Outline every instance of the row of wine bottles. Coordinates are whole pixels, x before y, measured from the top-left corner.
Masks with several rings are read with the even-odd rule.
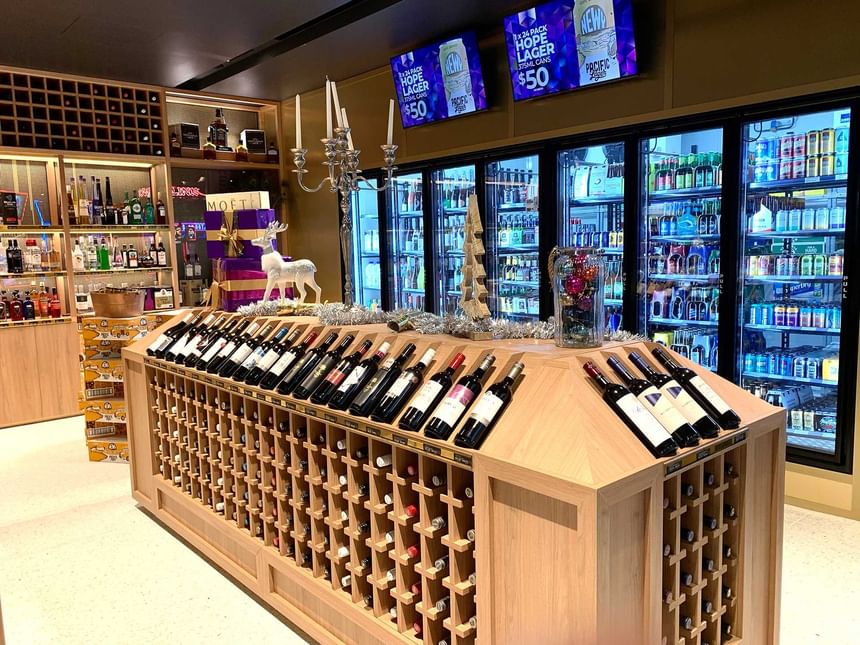
[[[454,440],[457,446],[478,449],[511,402],[513,385],[523,370],[523,363],[514,363],[505,375],[482,394],[484,378],[496,359],[492,354],[485,355],[478,365],[454,383],[453,378],[465,359],[464,354],[457,353],[448,364],[424,382],[424,372],[435,357],[436,349],[428,348],[414,365],[403,369],[417,348],[413,343],[406,344],[396,356],[388,357],[390,343],[382,342],[371,355],[372,341],[366,340],[351,353],[344,355],[356,337],[347,333],[338,342],[338,332],[329,332],[314,346],[318,333],[312,330],[298,343],[302,331],[283,328],[269,338],[278,322],[260,323],[224,314],[187,314],[179,324],[169,329],[150,346],[147,353],[158,358],[296,398],[390,424],[405,409],[397,425],[404,430],[423,433],[431,438],[447,440],[472,406],[471,414]]]
[[[603,398],[610,407],[655,457],[661,458],[675,454],[679,447],[697,446],[701,437],[710,438],[716,437],[721,429],[734,429],[740,426],[740,417],[696,372],[680,365],[662,348],[658,346],[652,349],[652,353],[669,374],[656,370],[635,351],[629,353],[629,358],[646,378],[642,379],[632,374],[619,359],[613,356],[607,359],[607,363],[621,378],[626,386],[611,381],[590,361],[583,364],[584,370],[597,384],[603,392]]]

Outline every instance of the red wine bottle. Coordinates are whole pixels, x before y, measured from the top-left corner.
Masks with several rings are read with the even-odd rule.
[[[172,362],[178,362],[177,358],[181,356],[186,347],[195,339],[200,331],[204,329],[214,321],[216,314],[210,313],[205,319],[201,320],[200,318],[202,314],[198,314],[189,326],[184,331],[180,338],[165,351],[163,359]]]
[[[616,356],[610,356],[607,361],[611,368],[621,377],[623,381],[640,402],[660,423],[670,434],[680,447],[691,447],[699,444],[700,437],[679,411],[659,391],[653,384],[646,380],[636,378]]]
[[[288,325],[281,329],[273,336],[258,344],[251,353],[232,374],[233,379],[240,382],[244,382],[249,374],[258,364],[265,354],[269,351],[271,347],[278,345],[286,335],[289,330]]]
[[[404,371],[391,385],[385,392],[371,415],[371,419],[390,424],[409,400],[422,381],[424,371],[435,356],[436,350],[432,348],[426,350],[417,363]]]
[[[275,327],[276,323],[269,323],[263,327],[259,333],[249,334],[237,348],[222,364],[218,371],[218,375],[223,378],[231,378],[249,356],[251,356],[254,350],[267,339],[269,335]]]
[[[179,323],[165,330],[146,350],[148,355],[162,358],[169,347],[178,341],[188,327],[192,324],[192,320],[196,315],[192,312],[188,312]],[[197,314],[196,318],[199,318],[199,314]]]
[[[315,341],[318,336],[318,332],[312,330],[299,345],[290,348],[284,353],[277,360],[262,378],[260,383],[260,387],[267,390],[272,390],[279,384],[290,366],[296,361],[301,359],[304,355],[311,343]]]
[[[401,429],[416,432],[420,431],[427,419],[451,387],[453,375],[465,359],[464,354],[458,352],[446,368],[436,373],[424,384],[401,418],[398,425]]]
[[[350,413],[357,416],[368,416],[375,407],[382,396],[399,376],[403,365],[415,351],[416,347],[413,343],[408,343],[396,358],[389,358],[365,385],[348,408]]]
[[[207,373],[216,374],[224,363],[246,339],[251,337],[259,328],[259,323],[244,320],[237,328],[227,339],[222,348],[208,364],[205,370]],[[198,370],[200,368],[198,363]]]
[[[254,367],[250,371],[245,379],[245,383],[249,385],[258,385],[264,376],[275,363],[298,339],[301,334],[301,330],[295,328],[285,340],[281,341],[276,337],[275,342],[270,345]]]
[[[201,326],[194,337],[184,347],[174,360],[176,364],[186,365],[191,357],[195,356],[199,357],[201,351],[209,342],[211,338],[225,327],[230,316],[221,316],[212,324]]]
[[[512,396],[512,387],[524,367],[522,363],[518,362],[513,364],[506,376],[492,385],[478,400],[463,427],[455,437],[454,443],[462,448],[478,449],[491,431],[510,403]]]
[[[346,410],[355,398],[376,373],[380,363],[386,356],[390,348],[390,342],[384,341],[373,355],[363,361],[353,368],[331,396],[328,403],[329,407],[336,410]]]
[[[201,371],[205,371],[210,361],[213,360],[226,344],[228,340],[237,329],[244,323],[249,322],[235,316],[219,331],[212,334],[207,340],[203,348],[195,351],[185,362],[186,367],[191,367]]]
[[[693,370],[683,367],[673,360],[669,354],[661,347],[657,346],[652,349],[652,353],[674,378],[707,413],[716,420],[723,429],[734,429],[740,427],[741,419],[733,409],[697,374]]]
[[[592,362],[588,361],[582,366],[587,374],[596,382],[603,392],[602,398],[652,454],[659,458],[676,454],[678,446],[666,430],[639,402],[630,390],[623,386],[608,380]]]
[[[338,344],[335,348],[325,354],[312,370],[293,391],[293,396],[298,399],[307,399],[320,384],[326,376],[342,358],[343,354],[352,343],[355,338],[353,334],[347,334]]]
[[[483,378],[495,361],[495,357],[491,353],[485,357],[474,371],[461,378],[433,412],[425,430],[425,435],[432,438],[444,440],[448,439],[472,402],[481,392]]]
[[[311,395],[310,400],[314,403],[322,405],[328,403],[332,396],[349,375],[353,371],[372,345],[372,341],[366,339],[357,349],[356,351],[344,358],[332,369],[327,373],[325,377]]]
[[[677,381],[667,374],[655,370],[636,352],[630,352],[629,357],[632,361],[646,377],[683,415],[701,437],[710,438],[716,437],[720,430],[719,426],[707,413],[687,392]]]
[[[337,332],[329,332],[323,340],[313,348],[306,352],[299,360],[295,362],[277,387],[277,392],[283,395],[290,394],[316,366],[336,340],[338,336]]]

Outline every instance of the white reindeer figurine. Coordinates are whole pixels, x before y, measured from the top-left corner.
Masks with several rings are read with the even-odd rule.
[[[267,273],[267,283],[263,300],[268,301],[272,290],[277,284],[280,289],[281,301],[285,300],[285,283],[292,282],[299,293],[297,304],[303,304],[306,296],[305,285],[309,286],[316,292],[316,304],[320,304],[321,290],[314,278],[316,267],[312,261],[305,259],[287,262],[282,257],[274,248],[274,241],[277,233],[286,231],[287,226],[273,221],[267,227],[262,236],[251,240],[252,245],[265,249],[261,259],[262,270]]]

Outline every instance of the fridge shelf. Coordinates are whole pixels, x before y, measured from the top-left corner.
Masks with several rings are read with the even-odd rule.
[[[745,282],[749,284],[787,283],[814,282],[842,282],[843,275],[828,275],[808,276],[796,275],[794,276],[744,276]]]
[[[401,211],[396,214],[400,218],[407,217],[423,217],[423,211]]]
[[[718,241],[721,237],[719,233],[714,233],[712,234],[682,235],[658,235],[650,236],[650,241],[656,242],[679,243],[702,241]]]
[[[396,252],[398,256],[404,256],[421,257],[425,256],[423,251],[415,251],[401,250]]]
[[[406,293],[409,293],[424,294],[425,290],[424,289],[408,288],[404,287],[400,290]]]
[[[607,298],[604,299],[604,304],[607,305],[621,306],[623,304],[623,300],[621,299]]]
[[[510,204],[502,204],[497,206],[497,210],[500,212],[507,212],[532,211],[537,210],[533,208],[529,209],[525,203],[512,203]]]
[[[807,237],[825,237],[843,235],[845,234],[845,228],[838,229],[825,229],[796,231],[768,232],[745,232],[746,238],[758,239],[756,238],[767,239],[777,239]]]
[[[835,439],[836,432],[813,431],[797,429],[793,429],[791,425],[787,425],[785,433],[800,437],[819,439],[826,439],[830,440]]]
[[[747,185],[747,191],[763,191],[767,192],[778,191],[782,192],[812,190],[821,188],[840,187],[846,185],[847,181],[847,174],[812,177],[808,177],[801,179],[794,179],[780,180],[769,182],[752,182]]]
[[[787,326],[768,325],[745,323],[743,328],[748,329],[767,331],[776,331],[794,333],[809,333],[839,336],[842,330],[838,329],[809,327]]]
[[[516,312],[507,312],[503,311],[499,313],[504,317],[519,317],[534,318],[538,313]]]
[[[468,211],[466,207],[443,207],[443,213],[446,215],[459,215],[464,214]]]
[[[820,387],[830,387],[834,388],[838,387],[838,382],[834,381],[829,381],[821,379],[815,379],[766,373],[749,372],[744,371],[742,375],[746,378],[762,380],[769,380],[796,383],[808,384]]]
[[[597,205],[604,204],[621,203],[624,199],[624,194],[619,195],[598,195],[575,198],[570,199],[570,206],[589,205]]]
[[[534,253],[538,251],[538,244],[523,244],[521,245],[502,245],[498,246],[499,252],[501,254],[511,254]]]
[[[362,251],[360,255],[361,255],[362,258],[377,258],[377,260],[380,256],[380,252],[374,252]]]
[[[658,324],[672,326],[699,326],[718,327],[719,323],[718,321],[704,320],[689,320],[671,319],[659,317],[652,317],[647,320],[652,324]]]
[[[533,288],[537,288],[541,285],[539,281],[512,280],[510,279],[499,279],[498,282],[500,285],[507,286],[528,287]]]
[[[707,187],[699,187],[656,191],[647,193],[647,202],[652,203],[658,201],[671,200],[689,198],[700,198],[720,196],[722,191],[722,186],[711,186]]]
[[[652,280],[674,281],[705,282],[714,282],[720,279],[720,274],[677,274],[653,273],[649,275]]]

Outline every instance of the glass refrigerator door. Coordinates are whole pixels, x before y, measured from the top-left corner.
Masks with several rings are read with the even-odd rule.
[[[378,193],[365,190],[352,193],[352,202],[354,271],[355,269],[354,284],[355,302],[370,308],[381,306],[381,269],[380,258]],[[369,183],[375,188],[378,183],[376,179],[368,179]]]
[[[486,190],[488,208],[485,236],[488,252],[484,259],[489,276],[489,308],[495,317],[523,320],[537,320],[539,316],[539,303],[540,271],[538,257],[539,216],[538,211],[539,162],[537,154],[490,163],[487,167]]]
[[[453,313],[459,309],[464,255],[463,246],[465,239],[465,221],[469,196],[475,193],[475,165],[467,165],[442,169],[433,172],[433,197],[434,259],[436,263],[436,291],[437,295],[434,311],[439,314]]]
[[[744,209],[741,215],[743,265],[741,276],[740,339],[737,367],[741,385],[757,395],[789,410],[787,421],[787,444],[832,455],[836,451],[838,370],[842,316],[842,269],[845,239],[848,139],[851,111],[845,109],[749,123],[744,128],[744,172],[742,190]]]
[[[714,371],[717,367],[717,337],[719,303],[721,194],[722,190],[722,129],[711,129],[642,140],[643,192],[641,206],[640,234],[641,244],[640,260],[644,284],[640,299],[640,330],[651,339],[666,345],[697,363]]]
[[[422,175],[421,172],[396,176],[388,193],[389,234],[389,245],[391,281],[391,306],[396,309],[400,308],[425,309],[424,213],[423,206]]]
[[[609,332],[617,331],[622,323],[622,303],[624,276],[622,267],[624,215],[624,144],[620,142],[561,151],[558,156],[559,176],[559,242],[560,246],[601,248],[606,256],[605,298],[606,328]]]

